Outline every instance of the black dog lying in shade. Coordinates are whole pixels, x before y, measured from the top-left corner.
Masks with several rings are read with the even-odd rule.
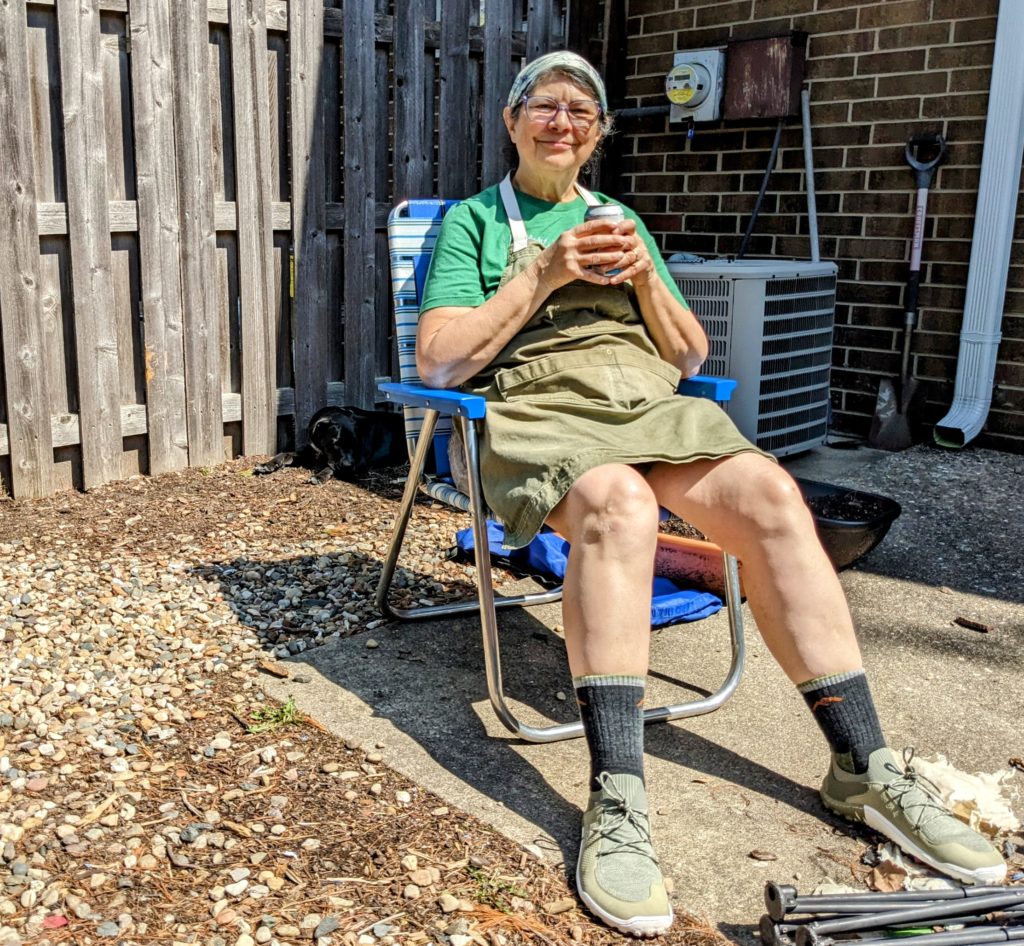
[[[398,465],[408,460],[403,414],[391,411],[369,411],[354,407],[328,406],[317,411],[309,421],[307,445],[296,453],[280,453],[266,463],[254,468],[254,475],[268,474],[289,466],[299,466],[315,471],[307,482],[320,486],[333,477],[350,481],[365,477],[370,469]]]

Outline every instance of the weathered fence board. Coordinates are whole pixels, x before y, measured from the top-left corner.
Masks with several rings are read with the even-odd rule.
[[[395,119],[393,162],[394,166],[394,191],[397,199],[429,195],[432,189],[432,140],[428,135],[427,115],[433,113],[433,62],[425,57],[424,3],[413,0],[397,7],[394,49]]]
[[[373,347],[375,320],[375,294],[377,273],[374,226],[375,222],[377,122],[373,56],[367,57],[366,51],[373,49],[374,26],[372,9],[368,3],[346,4],[342,81],[344,109],[344,160],[346,211],[344,249],[345,372],[346,389],[354,405],[370,408],[375,400],[374,379],[375,354]]]
[[[195,106],[208,100],[208,22],[206,0],[178,0],[171,21],[172,39],[171,48],[175,88],[175,148],[178,167],[181,277],[184,306],[184,352],[189,463],[193,466],[216,464],[224,459],[220,364],[219,359],[220,336],[218,314],[215,308],[216,248],[213,214],[213,187],[209,156],[211,132],[207,109]]]
[[[320,2],[309,4],[290,3],[289,10],[292,199],[292,244],[294,283],[292,307],[292,349],[294,365],[296,438],[301,443],[310,417],[322,404],[327,358],[319,333],[327,307],[326,173],[324,148],[323,45],[323,6]]]
[[[3,5],[0,89],[6,121],[0,156],[13,184],[4,184],[0,230],[0,327],[4,333],[0,385],[0,487],[28,496],[143,472],[158,473],[219,462],[227,451],[264,454],[303,440],[311,414],[328,402],[372,407],[395,362],[385,224],[395,200],[437,193],[463,197],[503,175],[512,154],[500,114],[508,86],[526,50],[562,45],[563,0],[486,0],[445,0],[443,7],[434,0],[292,0],[11,0]]]
[[[32,118],[32,147],[36,165],[35,174],[36,198],[40,201],[64,201],[63,147],[60,112],[59,56],[50,53],[57,50],[56,17],[52,11],[30,9],[28,16],[27,43],[29,63],[30,107]]]
[[[483,140],[491,145],[485,148],[482,157],[482,185],[488,186],[499,180],[511,165],[512,146],[507,134],[502,114],[515,73],[512,64],[512,35],[515,22],[514,9],[511,4],[501,4],[494,10],[487,9],[484,27],[484,77],[482,110]]]
[[[273,273],[272,242],[273,234],[270,149],[268,66],[264,0],[231,0],[231,46],[233,70],[234,112],[237,124],[236,162],[240,296],[239,300],[242,362],[243,451],[247,454],[275,453],[277,434],[274,309],[271,287]]]
[[[469,36],[471,7],[470,0],[446,0],[445,15],[441,24],[441,54],[439,107],[440,125],[446,132],[439,139],[439,162],[438,185],[440,193],[443,197],[460,199],[471,195],[476,189],[476,162],[469,133],[477,106],[467,94],[470,83],[470,47]]]
[[[138,224],[141,261],[141,291],[145,328],[145,374],[148,421],[148,452],[150,469],[155,474],[183,468],[188,465],[182,295],[179,269],[180,243],[179,212],[173,108],[174,84],[170,50],[170,12],[162,0],[134,0],[131,24],[135,135],[137,154]]]
[[[545,0],[529,0],[528,6],[527,23],[526,55],[528,60],[550,51],[554,17],[554,10],[553,5]]]
[[[53,451],[48,388],[42,366],[42,349],[39,241],[34,210],[36,199],[33,138],[29,112],[23,106],[31,99],[25,39],[26,15],[24,0],[12,0],[0,7],[0,63],[4,64],[0,99],[0,166],[5,170],[0,179],[0,305],[6,396],[8,436],[12,449],[11,486],[14,497],[35,497],[50,494],[53,484]]]
[[[67,203],[78,376],[78,406],[83,482],[86,489],[121,477],[120,378],[117,326],[111,315],[115,312],[111,267],[110,227],[108,218],[106,125],[100,52],[100,16],[97,0],[83,0],[74,6],[65,4],[57,6],[60,52],[65,146],[74,159],[67,162]]]

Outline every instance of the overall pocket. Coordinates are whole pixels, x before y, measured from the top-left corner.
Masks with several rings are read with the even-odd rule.
[[[680,378],[679,370],[658,358],[632,349],[604,346],[587,351],[558,353],[518,366],[499,371],[495,379],[497,388],[504,400],[511,402],[524,400],[556,404],[577,405],[614,410],[631,410],[647,402],[674,394]]]

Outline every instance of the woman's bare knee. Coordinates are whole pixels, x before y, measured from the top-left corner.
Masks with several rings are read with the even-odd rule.
[[[659,508],[656,497],[644,477],[631,467],[619,464],[609,464],[589,471],[579,478],[554,511],[549,521],[572,541],[590,543],[612,540],[625,545],[648,544],[656,540]]]
[[[796,482],[782,467],[762,455],[750,453],[702,463],[698,469],[687,470],[686,465],[673,469],[662,464],[651,478],[658,500],[711,537],[733,548],[750,540],[754,541],[787,533],[798,535],[808,529],[813,533],[813,522]]]

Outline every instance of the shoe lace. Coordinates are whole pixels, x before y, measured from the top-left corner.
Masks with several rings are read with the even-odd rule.
[[[902,773],[896,766],[886,762],[886,770],[896,773],[896,777],[883,785],[883,792],[894,801],[905,813],[915,828],[919,829],[938,818],[947,817],[949,813],[941,802],[941,794],[937,785],[912,767],[912,761],[916,751],[911,746],[903,750],[904,767]]]
[[[632,806],[623,794],[617,789],[607,773],[603,772],[598,778],[604,793],[601,802],[601,812],[594,830],[599,839],[610,841],[612,846],[598,849],[598,857],[622,853],[626,851],[641,855],[658,865],[658,859],[654,853],[648,818],[645,812]]]

